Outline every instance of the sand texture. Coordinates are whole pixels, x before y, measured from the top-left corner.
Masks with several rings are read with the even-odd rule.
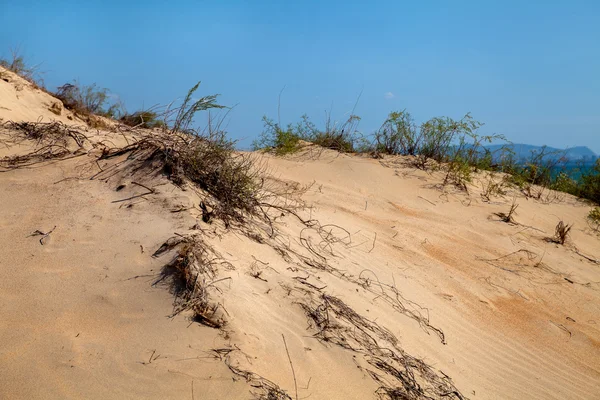
[[[0,399],[354,399],[403,398],[394,388],[404,387],[414,398],[527,399],[600,399],[600,263],[600,238],[589,229],[585,219],[591,207],[567,194],[550,194],[539,200],[527,199],[516,188],[486,201],[480,194],[486,174],[477,176],[467,192],[441,185],[442,173],[416,170],[405,157],[371,158],[308,148],[288,158],[255,154],[268,170],[271,185],[290,189],[306,207],[271,215],[271,225],[252,220],[242,229],[202,221],[203,192],[174,185],[165,175],[129,168],[128,154],[100,160],[100,143],[123,146],[135,139],[135,132],[91,129],[65,109],[59,115],[48,109],[56,99],[12,75],[0,82],[0,121],[58,121],[82,132],[84,145],[64,157],[32,160],[15,166],[6,159],[35,152],[36,142],[17,138],[12,126],[0,127],[0,220]],[[207,259],[210,269],[199,274],[223,324],[217,327],[192,321],[190,311],[177,313],[173,284],[164,267],[175,259],[186,243],[193,243]],[[565,246],[549,241],[559,220],[575,224]],[[513,200],[519,204],[514,224],[503,223],[495,213],[508,211]],[[153,256],[164,242],[187,240]],[[77,147],[71,138],[64,147]]]

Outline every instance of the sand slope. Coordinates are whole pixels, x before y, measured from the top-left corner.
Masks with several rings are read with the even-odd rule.
[[[379,373],[365,353],[314,338],[319,333],[303,307],[316,306],[324,298],[337,298],[369,321],[383,327],[398,339],[397,346],[408,357],[423,359],[437,376],[448,376],[463,396],[474,399],[594,399],[600,396],[600,266],[579,255],[600,259],[600,239],[589,232],[585,219],[590,207],[564,194],[550,203],[528,200],[515,191],[484,203],[476,180],[469,193],[439,187],[442,177],[413,169],[401,157],[377,160],[325,151],[282,158],[261,155],[278,185],[307,186],[302,198],[310,208],[299,212],[302,218],[318,221],[320,229],[309,228],[289,213],[275,220],[276,235],[270,236],[268,227],[254,225],[254,237],[201,221],[198,207],[202,195],[175,187],[162,176],[101,173],[124,161],[126,156],[96,164],[93,152],[63,161],[50,161],[14,170],[0,169],[0,321],[0,398],[106,398],[209,399],[252,398],[256,382],[234,374],[228,365],[272,381],[293,397],[321,399],[377,398],[376,391],[381,385],[371,373]],[[163,265],[173,258],[173,252],[153,258],[152,253],[173,234],[199,234],[225,261],[218,268],[218,299],[226,311],[227,324],[222,331],[191,322],[185,312],[171,319],[173,297],[164,283],[155,285]],[[0,81],[0,117],[15,120],[38,120],[36,114],[47,116],[42,95],[26,88],[20,98],[39,106],[18,105],[14,95],[14,82]],[[576,224],[567,247],[545,241],[559,219]],[[519,205],[516,226],[500,222],[492,213],[508,210],[514,196]],[[0,148],[0,157],[27,152],[27,144]],[[119,133],[89,131],[88,136],[120,140]],[[30,233],[54,229],[42,243]],[[133,181],[153,188],[154,193],[136,198],[147,191]],[[11,135],[4,131],[0,143]]]
[[[44,91],[36,87],[31,83],[12,72],[0,67],[0,119],[19,121],[40,121],[44,122],[57,121],[65,123],[73,124],[82,123],[70,111],[65,109],[60,101]]]

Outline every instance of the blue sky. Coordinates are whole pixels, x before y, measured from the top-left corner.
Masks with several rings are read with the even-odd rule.
[[[32,63],[42,62],[45,82],[50,89],[73,79],[106,87],[123,100],[129,111],[159,103],[164,104],[183,95],[197,81],[202,80],[201,94],[221,93],[220,103],[236,107],[230,115],[229,133],[246,147],[262,131],[261,115],[277,118],[278,92],[284,87],[281,104],[281,123],[293,122],[306,112],[316,123],[323,123],[327,108],[335,119],[343,120],[362,91],[356,113],[363,118],[359,129],[368,134],[378,127],[390,111],[408,109],[418,122],[443,115],[459,118],[467,112],[486,124],[480,132],[505,134],[511,141],[562,147],[586,145],[600,154],[600,1],[312,1],[60,1],[0,0],[0,54],[6,55],[10,47],[18,46]]]

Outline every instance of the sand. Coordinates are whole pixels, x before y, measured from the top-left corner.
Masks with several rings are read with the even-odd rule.
[[[341,300],[359,314],[390,330],[405,354],[424,360],[439,376],[447,375],[463,396],[473,399],[592,399],[600,397],[600,266],[581,256],[600,260],[600,238],[590,232],[584,219],[591,207],[565,194],[546,202],[526,198],[515,190],[486,202],[481,198],[478,180],[469,186],[469,194],[450,188],[440,189],[441,173],[417,171],[400,156],[380,160],[325,151],[282,158],[259,154],[279,184],[309,186],[302,198],[311,208],[300,213],[321,223],[340,241],[318,249],[332,270],[313,268],[275,250],[263,230],[256,230],[265,240],[257,240],[215,224],[203,223],[198,208],[173,212],[199,204],[199,194],[173,186],[164,176],[96,175],[122,159],[94,163],[94,153],[61,161],[55,160],[13,170],[0,169],[0,341],[0,398],[181,399],[246,399],[261,391],[227,366],[249,371],[277,384],[292,397],[319,399],[374,399],[379,385],[367,371],[374,371],[363,354],[318,339],[301,305],[320,292]],[[222,331],[194,323],[185,312],[171,318],[173,298],[165,284],[155,284],[172,253],[153,258],[152,253],[173,234],[199,234],[229,263],[219,268],[218,299],[227,311],[227,324]],[[0,118],[7,120],[79,122],[46,110],[52,97],[15,79],[0,82]],[[298,253],[308,255],[302,241],[317,235],[289,214],[276,220],[277,240]],[[442,337],[393,307],[375,292],[394,286],[409,310],[416,310],[444,333]],[[546,241],[560,219],[575,224],[566,247]],[[494,213],[508,210],[514,198],[519,205],[514,226],[499,221]],[[99,137],[119,141],[121,134],[87,129],[91,141]],[[27,152],[27,144],[0,148],[0,157]],[[124,201],[147,191],[133,181],[153,188],[154,193]],[[36,230],[53,232],[40,243],[41,236],[29,236]],[[0,144],[9,136],[0,133]]]

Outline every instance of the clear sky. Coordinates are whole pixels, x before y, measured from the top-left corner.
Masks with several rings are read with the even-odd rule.
[[[306,112],[316,123],[323,123],[325,109],[331,109],[333,118],[340,120],[351,110],[357,96],[363,92],[355,112],[363,118],[360,129],[367,134],[376,129],[391,110],[408,109],[418,122],[441,114],[457,118],[468,112],[486,124],[481,133],[503,133],[512,141],[561,147],[585,145],[600,154],[600,1],[458,1],[316,1],[312,0],[246,1],[110,1],[52,1],[0,0],[0,54],[8,55],[8,48],[18,46],[33,63],[43,62],[46,85],[51,89],[73,79],[106,87],[123,100],[129,111],[182,97],[197,80],[202,80],[201,94],[221,93],[220,102],[235,107],[227,129],[246,146],[260,133],[262,114],[277,118],[277,101],[280,90],[285,86],[281,103],[281,123],[293,122]]]

